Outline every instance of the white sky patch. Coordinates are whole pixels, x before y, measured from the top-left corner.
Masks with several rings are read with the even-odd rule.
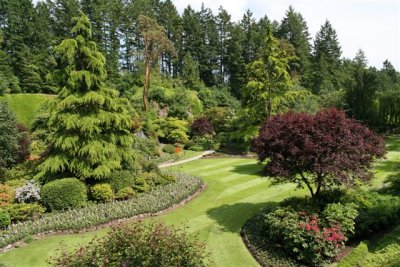
[[[223,6],[232,16],[232,21],[237,21],[241,19],[244,12],[248,9],[253,12],[255,18],[259,18],[266,15],[272,20],[281,21],[290,4],[295,10],[301,13],[307,22],[312,39],[326,19],[330,21],[337,32],[340,43],[343,51],[342,56],[348,58],[353,58],[359,48],[364,50],[370,65],[380,69],[384,60],[389,59],[398,71],[400,68],[400,1],[395,0],[291,0],[220,0],[204,0],[205,7],[211,8],[216,16],[219,6]],[[199,10],[202,2],[197,0],[172,0],[180,13],[185,7],[189,5],[196,10]]]

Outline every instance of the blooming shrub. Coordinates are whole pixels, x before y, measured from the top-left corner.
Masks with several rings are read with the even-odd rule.
[[[16,200],[20,203],[29,203],[36,202],[40,200],[40,189],[35,182],[36,181],[31,180],[26,182],[24,186],[18,188],[17,187],[15,196]]]
[[[202,180],[198,178],[184,174],[175,174],[176,182],[158,187],[151,191],[126,201],[111,202],[102,204],[86,206],[87,207],[56,213],[50,213],[44,214],[41,218],[11,225],[8,229],[0,232],[0,248],[33,235],[52,231],[75,230],[79,230],[95,226],[109,222],[113,220],[127,218],[140,214],[153,213],[166,209],[180,202],[200,189],[203,184]]]
[[[279,208],[265,215],[264,220],[265,226],[265,238],[269,239],[270,243],[280,247],[290,256],[298,261],[307,265],[314,266],[327,262],[338,254],[344,247],[344,243],[347,239],[347,228],[351,230],[351,224],[347,225],[345,230],[340,224],[341,218],[335,218],[321,219],[317,214],[309,214],[305,212],[297,212],[289,208]],[[354,207],[349,207],[349,211],[345,213],[344,217],[349,216],[344,221],[349,220],[353,220],[357,214]],[[339,209],[337,206],[328,208],[326,214],[330,214],[331,210]]]
[[[204,244],[194,241],[187,232],[169,227],[162,223],[145,223],[142,221],[137,221],[129,225],[120,225],[112,227],[111,231],[104,237],[93,241],[88,245],[78,248],[78,250],[71,252],[67,250],[62,251],[61,256],[53,260],[54,266],[102,266],[170,266],[207,266],[205,248]]]

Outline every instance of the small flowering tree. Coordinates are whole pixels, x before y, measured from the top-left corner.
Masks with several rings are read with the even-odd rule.
[[[364,182],[368,181],[373,176],[369,170],[371,164],[375,159],[384,157],[385,148],[383,139],[354,119],[347,118],[344,112],[334,109],[320,111],[315,115],[304,113],[297,113],[291,112],[266,119],[259,132],[259,136],[252,141],[252,147],[257,154],[260,162],[268,161],[263,171],[265,175],[272,177],[279,182],[294,182],[301,186],[306,185],[313,198],[317,198],[322,188],[329,188],[340,185],[352,186],[357,180]]]
[[[35,202],[40,200],[40,189],[34,180],[29,180],[31,181],[27,181],[25,185],[16,189],[15,197],[18,202],[21,203],[30,203]]]

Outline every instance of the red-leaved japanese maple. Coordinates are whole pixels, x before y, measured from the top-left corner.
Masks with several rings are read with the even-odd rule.
[[[210,121],[205,117],[202,117],[195,119],[191,126],[191,134],[194,135],[201,135],[199,136],[212,135],[214,132],[214,128]]]
[[[313,198],[318,197],[322,189],[341,185],[352,186],[357,180],[365,182],[371,179],[372,175],[369,170],[374,159],[381,158],[385,155],[384,140],[372,131],[355,120],[346,117],[345,113],[336,109],[321,110],[315,115],[304,113],[296,113],[292,112],[275,116],[266,120],[259,131],[259,136],[252,140],[252,147],[257,154],[260,162],[267,161],[264,171],[264,175],[272,177],[278,182],[294,182],[301,186],[305,184],[310,191]]]

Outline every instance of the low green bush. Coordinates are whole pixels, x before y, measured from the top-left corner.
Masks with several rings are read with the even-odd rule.
[[[8,227],[11,223],[11,221],[10,214],[8,213],[9,212],[3,209],[0,209],[0,229],[4,229]]]
[[[376,192],[355,191],[355,192],[350,193],[342,198],[342,203],[354,203],[357,207],[358,215],[355,221],[355,230],[354,237],[360,238],[369,236],[373,232],[374,232],[390,228],[399,224],[400,222],[400,197],[386,195],[382,195]]]
[[[44,185],[41,192],[41,198],[43,203],[48,209],[52,211],[57,210],[64,210],[77,208],[86,205],[87,201],[87,190],[85,184],[79,180],[75,178],[63,178],[65,179],[55,180],[50,182]]]
[[[118,200],[126,200],[131,198],[135,196],[135,191],[131,188],[129,186],[118,191],[115,197]]]
[[[97,184],[91,187],[91,195],[93,199],[95,201],[103,203],[112,201],[113,197],[113,191],[110,184],[104,183],[100,183],[102,184]]]
[[[126,201],[120,201],[94,205],[89,205],[83,208],[56,213],[50,213],[44,214],[41,218],[11,225],[8,229],[0,232],[0,248],[33,235],[50,231],[79,230],[95,226],[119,219],[128,218],[139,214],[154,213],[168,208],[180,202],[200,189],[203,184],[202,180],[198,178],[184,174],[174,174],[177,180],[173,183],[158,187],[149,192]]]
[[[20,222],[32,219],[33,220],[37,219],[41,217],[45,211],[45,210],[41,205],[37,204],[15,203],[17,204],[12,204],[5,207],[3,208],[9,212],[10,218],[13,223]]]
[[[124,170],[120,171],[116,171],[112,173],[107,181],[111,186],[113,190],[115,193],[126,187],[132,187],[134,183],[135,178],[135,174],[130,171]]]
[[[208,266],[209,264],[206,259],[205,246],[197,241],[194,241],[187,232],[169,227],[162,223],[146,223],[142,221],[137,221],[129,225],[121,225],[112,227],[111,231],[105,237],[93,240],[90,244],[79,248],[75,251],[70,251],[64,250],[59,257],[53,260],[53,266],[92,266],[94,262],[99,266],[166,266]]]
[[[176,149],[174,148],[176,147],[170,144],[168,144],[166,145],[162,148],[163,152],[170,154],[174,154]]]

